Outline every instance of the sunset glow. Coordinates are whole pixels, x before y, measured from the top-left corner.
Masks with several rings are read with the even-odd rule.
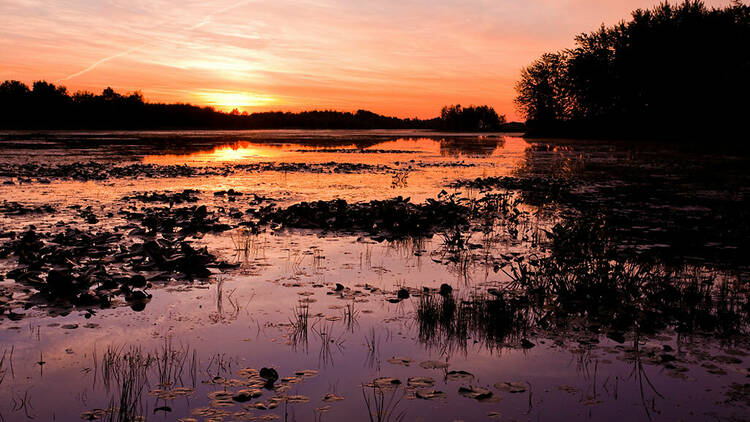
[[[238,92],[215,91],[215,92],[207,91],[209,92],[199,92],[195,95],[199,98],[195,103],[208,105],[220,110],[227,111],[231,111],[235,108],[239,110],[250,111],[256,108],[277,103],[274,98],[267,96],[263,96],[250,93]]]
[[[747,140],[747,101],[750,95],[750,0],[0,0],[0,345],[0,422],[9,421],[429,421],[746,421],[750,411],[750,152]]]
[[[199,164],[203,164],[218,163],[236,161],[242,161],[274,158],[281,153],[278,147],[266,147],[257,145],[253,145],[246,142],[239,142],[231,144],[216,147],[209,151],[204,151],[188,154],[169,154],[149,155],[144,157],[143,162],[147,164],[172,165],[176,164],[178,165],[194,163]]]
[[[512,101],[521,68],[544,52],[570,47],[574,34],[627,18],[632,9],[657,5],[657,0],[622,0],[603,2],[591,0],[473,1],[380,1],[376,3],[331,0],[266,2],[227,0],[210,0],[130,2],[121,0],[56,2],[36,0],[7,0],[0,3],[0,15],[4,17],[0,33],[0,78],[30,82],[43,79],[66,85],[71,91],[84,90],[99,92],[108,85],[120,91],[140,90],[149,101],[188,102],[242,111],[328,109],[351,111],[362,108],[399,117],[435,117],[444,104],[490,104],[513,120],[519,118]],[[710,0],[708,6],[726,6],[730,0]]]

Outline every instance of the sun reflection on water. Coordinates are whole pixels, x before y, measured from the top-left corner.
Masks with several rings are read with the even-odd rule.
[[[407,158],[411,159],[436,160],[463,158],[474,160],[495,160],[499,157],[507,158],[508,153],[515,156],[529,145],[519,138],[478,136],[474,138],[462,138],[440,137],[436,138],[418,137],[399,137],[383,140],[367,140],[345,139],[335,142],[318,145],[290,141],[272,142],[257,142],[239,141],[218,145],[205,145],[199,150],[190,152],[151,154],[143,157],[142,162],[147,164],[170,165],[227,163],[229,162],[296,161],[309,163],[341,160],[349,162],[360,162],[374,164],[386,164]]]
[[[282,152],[281,147],[276,145],[262,145],[245,142],[235,142],[235,143],[218,146],[208,151],[201,151],[188,154],[180,154],[148,155],[143,158],[143,162],[147,164],[155,164],[164,165],[196,163],[213,163],[262,160],[272,159],[278,157]]]

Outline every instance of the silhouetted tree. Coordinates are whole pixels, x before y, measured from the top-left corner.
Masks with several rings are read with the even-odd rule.
[[[27,129],[56,129],[75,128],[98,129],[156,129],[185,128],[206,129],[210,128],[231,129],[314,128],[334,129],[409,128],[439,128],[439,120],[402,119],[380,115],[360,109],[355,113],[332,111],[309,111],[297,113],[283,112],[241,113],[236,109],[229,113],[220,112],[208,107],[200,107],[188,104],[170,104],[146,103],[140,91],[126,96],[108,87],[99,95],[82,90],[69,96],[66,88],[42,81],[34,82],[32,90],[19,81],[5,81],[0,86],[0,128]]]
[[[567,55],[563,53],[547,53],[522,71],[521,80],[516,87],[518,94],[516,101],[531,123],[546,124],[569,116],[572,106],[567,94],[566,63]]]
[[[577,36],[575,48],[543,56],[523,70],[517,89],[517,105],[526,114],[530,128],[550,132],[568,132],[572,134],[666,136],[701,136],[718,131],[735,133],[743,128],[750,88],[750,7],[737,2],[728,7],[709,9],[700,1],[685,1],[677,6],[664,3],[651,10],[635,10],[630,21]]]
[[[488,131],[500,129],[500,126],[505,123],[505,117],[497,114],[493,108],[486,105],[480,106],[471,106],[464,108],[460,104],[442,107],[440,120],[442,124],[442,128],[448,130],[475,131]]]

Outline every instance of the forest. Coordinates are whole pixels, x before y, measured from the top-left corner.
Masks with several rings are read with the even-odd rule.
[[[240,112],[236,109],[228,113],[208,107],[182,103],[167,104],[147,102],[141,93],[122,94],[108,87],[99,94],[88,92],[69,93],[66,87],[43,81],[37,81],[30,87],[20,81],[8,80],[0,84],[0,129],[119,129],[126,130],[149,129],[393,129],[429,129],[455,131],[499,131],[505,129],[520,130],[518,125],[506,125],[505,117],[498,115],[492,107],[451,105],[443,108],[441,116],[431,119],[403,118],[385,116],[364,110],[349,112],[322,110],[291,112],[272,111],[252,113]]]
[[[575,47],[545,54],[524,69],[517,85],[517,105],[527,118],[529,134],[544,135],[624,137],[697,138],[712,134],[736,134],[743,130],[750,90],[750,7],[737,2],[725,8],[708,8],[702,1],[686,1],[678,5],[662,4],[650,10],[635,10],[630,20],[575,37]]]

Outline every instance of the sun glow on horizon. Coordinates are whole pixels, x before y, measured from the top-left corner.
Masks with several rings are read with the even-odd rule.
[[[201,91],[194,94],[198,102],[205,105],[213,107],[218,110],[225,111],[231,111],[235,109],[242,111],[250,111],[255,108],[273,105],[278,103],[277,99],[273,97],[264,95],[247,92],[217,91]]]
[[[546,52],[572,47],[574,35],[626,19],[634,9],[655,6],[660,0],[531,0],[430,2],[426,0],[367,2],[328,0],[258,2],[254,0],[152,0],[145,2],[125,2],[118,0],[51,2],[39,0],[2,0],[0,14],[4,18],[0,33],[0,49],[3,53],[0,80],[11,79],[30,84],[37,80],[57,81],[73,92],[80,90],[100,91],[109,86],[120,92],[140,91],[149,102],[189,102],[226,111],[298,111],[315,109],[366,110],[391,116],[434,118],[443,106],[451,104],[488,104],[512,121],[522,119],[513,101],[521,69]],[[732,0],[705,0],[709,6],[728,5]]]

